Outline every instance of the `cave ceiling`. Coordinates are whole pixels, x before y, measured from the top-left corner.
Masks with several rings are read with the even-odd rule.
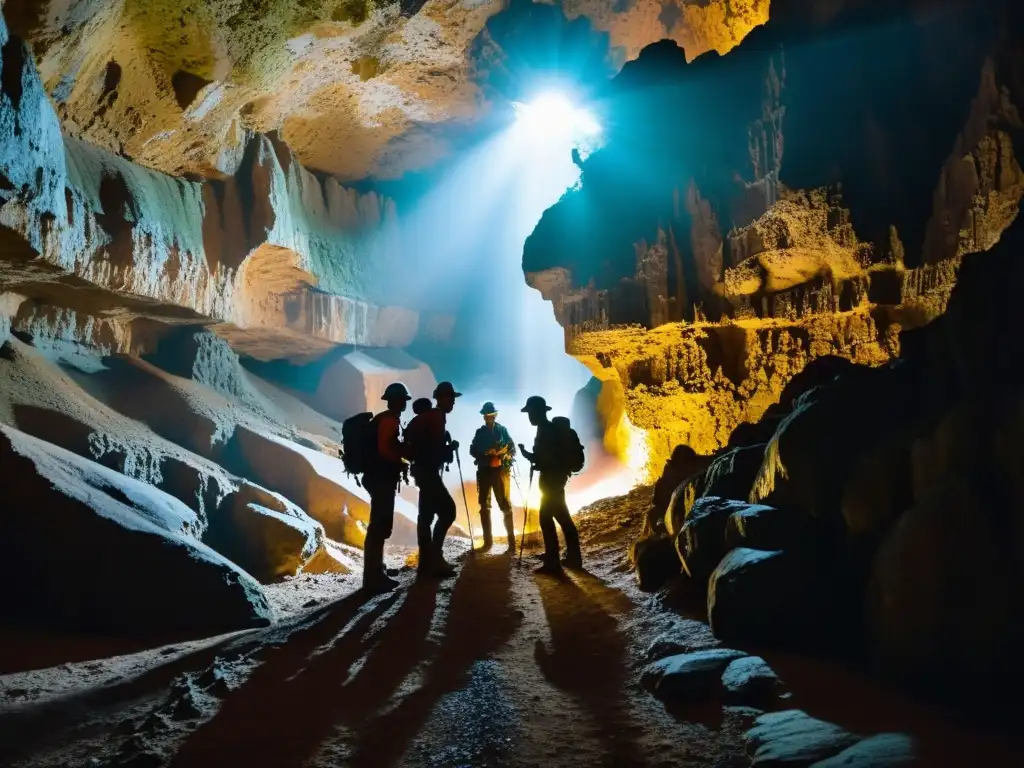
[[[32,45],[41,75],[67,133],[174,176],[228,176],[236,170],[249,134],[276,132],[307,167],[349,181],[367,178],[391,179],[428,168],[453,151],[466,136],[485,129],[487,117],[529,89],[536,76],[558,74],[577,80],[609,77],[648,44],[666,38],[676,41],[691,58],[712,49],[725,53],[768,16],[769,0],[565,0],[559,3],[534,3],[527,0],[64,0],[7,0],[3,9],[9,25]]]

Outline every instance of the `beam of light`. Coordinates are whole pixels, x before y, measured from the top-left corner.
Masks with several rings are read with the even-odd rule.
[[[556,93],[549,93],[514,108],[518,118],[503,131],[465,155],[409,212],[400,211],[398,240],[387,242],[388,258],[405,260],[411,268],[396,272],[389,290],[414,305],[459,315],[456,335],[464,348],[464,361],[453,377],[464,395],[448,418],[449,432],[461,443],[465,481],[475,481],[475,471],[467,451],[477,428],[483,423],[478,407],[485,399],[496,402],[499,422],[509,429],[514,442],[533,446],[535,429],[520,410],[529,394],[545,396],[553,415],[571,415],[575,394],[592,378],[588,369],[565,352],[564,331],[555,319],[552,305],[526,283],[521,265],[524,245],[546,209],[579,184],[581,171],[573,160],[573,149],[589,152],[600,141],[600,128],[593,116]],[[620,462],[590,450],[584,473],[573,480],[568,488],[571,513],[595,499],[628,492],[641,476],[633,464],[646,464],[646,442],[639,440],[635,459]],[[516,466],[519,483],[509,488],[513,507],[531,509],[529,530],[535,529],[541,496],[537,477],[530,486],[528,463],[519,455]],[[445,480],[461,507],[462,496],[455,467]],[[504,531],[500,511],[492,505],[492,529],[500,536]],[[467,490],[470,510],[475,519],[479,509],[475,492]],[[591,425],[573,423],[582,437]],[[413,392],[414,397],[429,396],[430,392]]]

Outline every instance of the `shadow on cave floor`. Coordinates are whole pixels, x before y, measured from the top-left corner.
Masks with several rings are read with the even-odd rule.
[[[487,552],[465,557],[454,582],[416,584],[408,572],[396,592],[371,598],[355,592],[269,628],[209,640],[205,646],[102,688],[85,688],[73,696],[7,711],[0,718],[0,764],[14,768],[88,764],[92,758],[170,766],[246,765],[255,768],[341,765],[424,768],[446,765],[503,766],[748,766],[743,740],[751,715],[710,702],[683,710],[670,710],[638,685],[641,652],[667,628],[689,633],[699,648],[711,642],[706,625],[686,619],[638,592],[633,574],[622,568],[623,544],[603,532],[621,528],[622,507],[598,524],[581,520],[588,572],[570,571],[560,580],[534,574],[535,561],[526,556],[520,569],[510,556]],[[900,730],[915,736],[929,766],[1015,764],[1010,739],[991,738],[829,662],[764,653],[794,695],[777,708],[803,708],[812,715],[862,733]],[[196,710],[178,718],[182,691],[193,691]]]

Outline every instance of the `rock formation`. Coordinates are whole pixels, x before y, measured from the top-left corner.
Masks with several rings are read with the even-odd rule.
[[[527,244],[524,261],[531,283],[553,302],[571,354],[596,357],[621,375],[632,422],[649,430],[653,472],[656,477],[676,444],[685,443],[704,455],[724,446],[737,425],[758,420],[796,373],[817,357],[835,355],[874,365],[898,356],[900,330],[921,326],[943,312],[961,257],[991,248],[1018,213],[1024,178],[1011,137],[1021,129],[1020,104],[1013,95],[1015,36],[993,3],[970,9],[954,2],[887,4],[885,11],[862,4],[776,3],[772,19],[724,58],[708,53],[687,64],[685,52],[666,42],[649,47],[612,82],[605,97],[609,111],[652,116],[611,125],[606,146],[584,161],[582,185],[547,212]],[[594,222],[583,210],[615,209],[618,215]]]
[[[222,0],[202,3],[95,0],[71,4],[49,0],[9,0],[3,9],[9,25],[31,48],[66,132],[91,144],[171,175],[234,176],[243,160],[249,135],[277,131],[304,165],[346,179],[393,176],[428,165],[444,154],[455,133],[479,120],[488,58],[501,57],[503,37],[487,22],[565,26],[573,18],[586,36],[601,37],[602,54],[619,63],[635,57],[646,44],[667,37],[684,44],[693,56],[710,49],[726,52],[767,17],[769,0],[727,0],[618,3],[605,0],[561,3],[562,9],[540,8],[535,16],[532,2],[497,0],[448,4],[378,0],[273,0],[253,5]]]
[[[518,92],[509,59],[538,24],[556,27],[603,77],[591,97],[611,115],[602,149],[581,160],[584,181],[544,215],[522,257],[529,281],[553,306],[571,352],[595,373],[575,405],[598,422],[587,443],[624,456],[643,427],[655,495],[632,556],[644,590],[675,580],[706,602],[711,629],[727,642],[852,651],[914,681],[994,699],[1021,638],[1021,414],[1012,300],[1024,227],[1017,214],[1024,191],[1020,9],[1012,2],[775,0],[761,0],[414,4],[336,0],[261,3],[7,2],[0,30],[0,476],[7,489],[0,521],[16,615],[62,628],[201,634],[270,622],[267,585],[300,573],[346,573],[365,535],[369,497],[338,461],[341,419],[377,405],[383,384],[398,377],[426,396],[438,378],[420,350],[456,358],[457,290],[431,300],[426,289],[451,277],[401,235],[402,210],[384,180],[442,163],[485,135]],[[763,717],[750,740],[754,759],[843,764],[907,745],[827,730],[801,711]],[[738,695],[779,684],[763,659],[722,649],[708,656],[657,660],[649,678],[658,695]],[[412,504],[399,498],[393,544],[415,543]],[[78,604],[63,601],[56,579],[72,584]]]

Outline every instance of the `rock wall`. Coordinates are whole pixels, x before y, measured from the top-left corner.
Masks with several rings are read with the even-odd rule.
[[[386,278],[402,265],[393,262],[400,252],[394,245],[397,217],[393,203],[373,193],[362,194],[343,188],[334,178],[319,179],[296,162],[287,148],[273,137],[254,135],[247,143],[236,175],[224,180],[190,181],[152,171],[61,132],[61,125],[42,86],[28,46],[1,26],[3,94],[0,98],[0,224],[20,234],[46,264],[98,287],[169,307],[162,314],[189,310],[195,316],[225,322],[225,336],[235,332],[240,344],[269,357],[284,348],[293,353],[306,341],[314,350],[335,343],[404,347],[416,337],[420,317],[416,307],[390,307],[382,300]]]
[[[650,117],[621,119],[608,130],[607,145],[583,162],[583,184],[547,212],[525,247],[527,280],[552,302],[571,354],[596,356],[619,369],[630,395],[629,416],[638,424],[651,426],[655,474],[679,440],[705,453],[722,446],[738,423],[755,419],[807,361],[826,354],[879,364],[899,352],[898,331],[923,325],[943,312],[962,257],[991,248],[1018,214],[1024,177],[1012,140],[1024,127],[1013,87],[1020,33],[1007,20],[1007,4],[993,1],[976,7],[954,2],[871,4],[775,3],[771,22],[756,30],[725,58],[710,53],[687,64],[684,52],[665,42],[650,47],[624,68],[605,96],[617,112]],[[712,339],[724,352],[652,380],[646,371],[675,369],[636,361],[668,355],[695,361],[694,339]],[[586,210],[616,210],[616,216],[595,220]],[[644,332],[674,322],[683,327]]]
[[[721,639],[848,655],[881,673],[977,713],[1015,720],[1020,706],[1006,703],[1004,692],[1022,679],[1014,661],[1024,630],[1021,622],[1024,509],[1021,491],[1020,344],[1010,304],[992,301],[991,284],[1020,278],[1024,221],[1017,219],[989,253],[966,255],[946,313],[924,328],[903,333],[901,358],[879,367],[814,363],[802,372],[760,422],[731,436],[730,445],[703,467],[681,449],[661,476],[642,540],[633,550],[642,585],[652,590],[684,571],[682,588],[706,597],[712,628]]]

